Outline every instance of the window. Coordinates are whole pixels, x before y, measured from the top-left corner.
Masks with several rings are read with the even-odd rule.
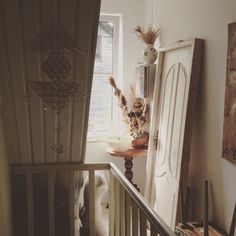
[[[114,99],[112,88],[109,84],[107,80],[108,75],[113,74],[117,78],[118,52],[118,42],[119,16],[102,15],[100,19],[98,31],[97,47],[94,68],[92,91],[91,95],[90,110],[89,118],[88,135],[88,140],[96,140],[101,138],[106,137],[110,134],[115,119],[118,114],[113,105]]]

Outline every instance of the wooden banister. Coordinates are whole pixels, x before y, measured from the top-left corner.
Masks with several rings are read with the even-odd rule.
[[[174,233],[166,224],[152,209],[143,197],[127,179],[114,164],[108,163],[85,164],[81,163],[59,163],[61,164],[56,164],[12,166],[11,171],[13,175],[21,174],[26,176],[27,190],[28,224],[28,236],[34,236],[34,215],[33,188],[34,184],[33,177],[36,174],[43,173],[47,175],[49,218],[48,216],[49,232],[49,236],[54,236],[56,227],[55,222],[55,211],[54,207],[55,201],[54,197],[55,173],[69,173],[69,204],[69,236],[75,236],[75,212],[74,208],[75,200],[75,172],[80,171],[88,171],[89,175],[89,232],[91,236],[96,235],[95,218],[95,186],[96,188],[95,173],[96,170],[110,170],[110,202],[109,207],[110,211],[109,224],[109,236],[116,236],[122,235],[131,236],[143,236],[147,235],[147,224],[150,224],[151,235],[170,236],[174,236]]]

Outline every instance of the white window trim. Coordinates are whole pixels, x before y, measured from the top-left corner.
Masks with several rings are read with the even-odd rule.
[[[113,38],[113,69],[112,67],[113,75],[114,77],[118,86],[121,87],[122,85],[122,70],[123,66],[122,63],[123,47],[122,36],[121,19],[121,15],[117,14],[102,14],[101,12],[99,21],[113,21],[114,25]],[[113,97],[113,101],[112,110],[113,108],[112,115],[113,113],[112,121],[112,125],[115,126],[116,125],[118,130],[120,126],[121,127],[120,117],[120,113],[119,108],[117,104],[117,100],[113,93],[114,99]],[[101,142],[105,142],[106,137],[102,137],[101,135],[98,135],[98,137],[87,138],[87,143]],[[102,132],[99,132],[99,134],[102,134]]]

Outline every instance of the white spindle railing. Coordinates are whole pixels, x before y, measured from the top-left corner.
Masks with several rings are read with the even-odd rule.
[[[123,188],[125,192],[124,197],[125,195],[126,210],[125,208],[126,218],[125,222],[126,234],[124,235],[142,236],[147,234],[147,223],[150,224],[150,232],[151,236],[157,235],[166,236],[174,236],[175,234],[159,216],[153,211],[151,207],[146,201],[143,197],[135,188],[126,178],[114,164],[110,164],[110,171],[112,178],[116,180],[114,181],[119,183],[119,188]],[[110,204],[111,204],[110,210],[114,209],[113,205],[118,197],[118,195],[115,195]],[[113,180],[111,183],[113,191],[116,191],[116,185]],[[110,230],[110,236],[116,235],[116,232],[114,235]],[[112,226],[115,228],[117,226]]]
[[[143,236],[147,235],[148,226],[150,223],[150,235],[170,236],[174,236],[174,234],[161,218],[154,212],[142,196],[118,169],[115,165],[107,163],[92,164],[73,163],[69,164],[55,164],[39,165],[17,166],[12,166],[12,175],[25,175],[26,179],[27,214],[28,216],[28,236],[35,236],[35,224],[38,222],[34,222],[34,211],[33,192],[34,186],[33,175],[41,173],[45,173],[47,177],[48,195],[48,236],[55,236],[56,229],[57,225],[55,225],[55,201],[54,197],[56,173],[69,173],[69,199],[68,205],[69,223],[69,236],[75,236],[75,173],[82,171],[88,171],[89,175],[89,231],[89,235],[92,236],[96,235],[95,228],[95,170],[110,170],[110,189],[109,218],[109,236]]]

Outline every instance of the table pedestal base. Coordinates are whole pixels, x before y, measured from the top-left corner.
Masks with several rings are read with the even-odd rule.
[[[137,186],[137,185],[133,183],[132,178],[133,180],[133,170],[132,172],[133,164],[133,158],[140,157],[146,157],[147,155],[147,147],[139,148],[134,148],[132,147],[127,150],[128,151],[123,152],[113,151],[107,151],[113,156],[124,158],[125,164],[124,162],[125,172],[125,176],[139,192],[140,190]]]
[[[137,184],[134,184],[132,180],[133,178],[133,170],[132,172],[133,164],[133,157],[127,157],[123,158],[125,159],[124,168],[125,166],[125,176],[133,185],[139,192],[140,190],[137,186]]]

